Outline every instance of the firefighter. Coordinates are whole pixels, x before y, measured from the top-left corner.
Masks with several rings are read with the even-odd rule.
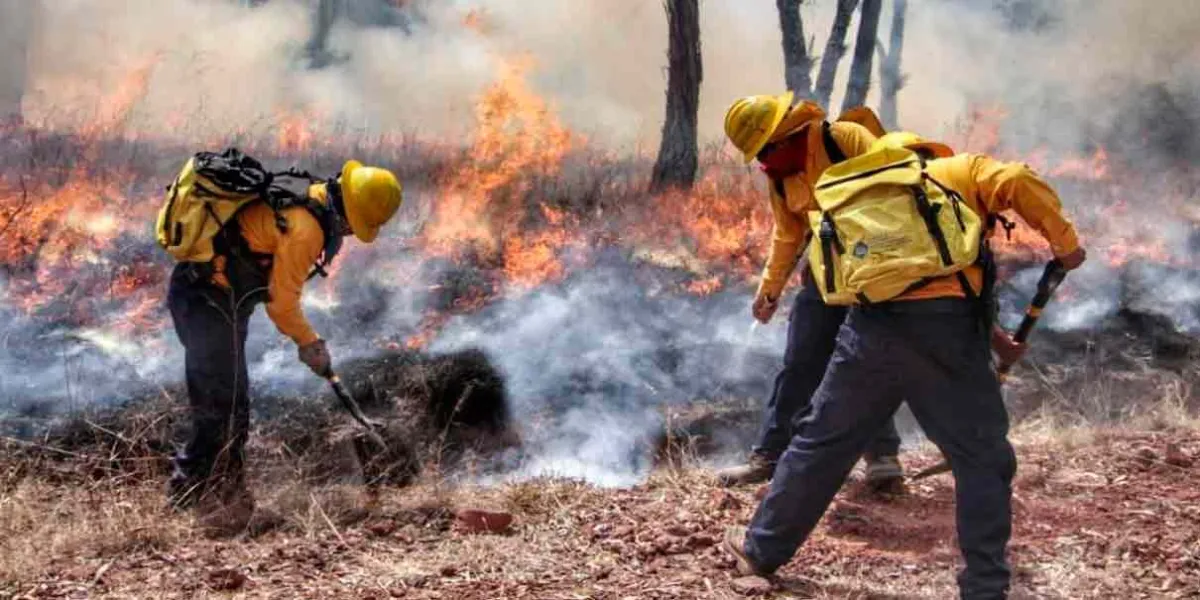
[[[1007,437],[1008,419],[996,374],[990,365],[989,336],[976,300],[969,300],[967,285],[977,294],[983,289],[984,270],[976,264],[963,272],[965,280],[951,274],[887,302],[852,307],[840,332],[830,366],[813,398],[812,408],[779,461],[775,477],[748,527],[729,527],[722,546],[735,560],[740,573],[768,575],[790,560],[821,518],[859,455],[899,405],[899,393],[903,393],[922,428],[948,457],[955,478],[957,538],[966,564],[958,579],[961,598],[1005,598],[1011,576],[1005,553],[1011,530],[1011,484],[1017,461]],[[957,192],[976,213],[985,217],[1011,208],[1045,237],[1065,269],[1077,269],[1087,258],[1071,222],[1063,215],[1057,194],[1025,165],[974,154],[951,155],[950,149],[907,132],[880,137],[877,147],[906,147],[927,158],[924,171],[936,181]],[[992,345],[1009,350],[1012,359],[1024,350],[998,328],[991,328]]]
[[[771,320],[786,283],[795,268],[809,232],[807,211],[813,208],[813,186],[827,166],[866,152],[877,138],[865,126],[842,119],[827,124],[823,109],[808,100],[792,106],[793,93],[744,97],[734,102],[725,115],[725,132],[747,164],[757,158],[770,183],[770,200],[774,222],[771,248],[752,306],[753,317],[764,324]],[[807,411],[812,393],[817,388],[833,350],[834,339],[846,313],[845,307],[826,306],[812,281],[810,271],[805,267],[801,273],[802,285],[795,298],[789,320],[784,365],[777,376],[758,437],[746,463],[716,472],[722,485],[756,484],[770,479],[779,456],[783,453],[793,432],[793,424]],[[892,420],[884,424],[865,454],[867,479],[872,487],[888,487],[901,480],[903,475],[898,458],[900,439]]]
[[[248,321],[257,304],[265,302],[267,314],[279,331],[297,344],[299,360],[320,376],[331,375],[332,361],[325,341],[316,333],[301,310],[302,287],[331,238],[352,234],[363,243],[371,243],[402,203],[402,188],[393,172],[348,161],[337,177],[303,186],[300,191],[325,210],[321,221],[307,206],[291,206],[276,212],[263,201],[245,206],[217,233],[212,244],[216,255],[210,262],[179,262],[171,274],[167,301],[177,335],[185,349],[185,370],[192,431],[185,447],[173,457],[173,472],[168,485],[169,501],[179,510],[199,505],[201,516],[219,513],[220,527],[236,530],[245,525],[254,511],[253,500],[244,483],[244,447],[248,436],[249,406],[247,365],[244,352]]]

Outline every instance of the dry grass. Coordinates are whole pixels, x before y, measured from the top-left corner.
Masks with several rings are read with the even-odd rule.
[[[255,482],[260,503],[283,513],[285,526],[254,539],[206,539],[188,518],[165,510],[158,482],[76,485],[48,483],[30,475],[7,486],[0,499],[0,597],[204,597],[234,591],[241,597],[332,598],[740,598],[728,560],[715,547],[725,526],[746,522],[755,507],[754,488],[721,490],[704,470],[689,461],[659,471],[632,489],[602,489],[572,480],[538,479],[480,487],[426,477],[412,488],[371,493],[354,486],[308,486],[294,482]],[[1182,598],[1200,591],[1200,427],[1190,415],[1165,429],[1138,431],[1093,428],[1081,434],[1049,434],[1044,423],[1017,431],[1022,465],[1016,486],[1017,515],[1013,551],[1018,587],[1038,598],[1107,598],[1153,590],[1153,597]],[[838,598],[945,598],[953,595],[957,555],[953,539],[952,484],[947,476],[913,484],[907,495],[883,500],[866,496],[857,483],[850,483],[810,542],[781,573],[771,597]],[[516,518],[511,532],[500,535],[470,535],[453,528],[453,510],[464,506],[510,511]],[[1189,469],[1170,464],[1165,450],[1169,444],[1199,463]],[[906,459],[912,467],[931,463],[935,456],[926,450]]]

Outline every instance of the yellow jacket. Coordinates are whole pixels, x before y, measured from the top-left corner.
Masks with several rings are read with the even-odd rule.
[[[816,208],[812,187],[831,162],[823,144],[821,121],[810,121],[789,127],[786,118],[779,128],[787,133],[775,137],[782,138],[795,133],[808,136],[807,145],[810,149],[805,170],[782,180],[786,198],[781,196],[773,183],[770,187],[770,200],[774,222],[771,245],[757,294],[778,299],[807,241],[809,230],[807,212]],[[847,158],[867,153],[876,137],[860,124],[848,122],[833,122],[831,126],[831,135]]]
[[[942,184],[958,192],[975,212],[983,216],[1011,209],[1048,241],[1055,256],[1060,257],[1079,249],[1079,241],[1074,226],[1063,213],[1060,200],[1055,192],[1025,164],[999,161],[988,156],[972,154],[959,154],[948,158],[932,160],[927,163],[926,170],[930,176]],[[954,275],[934,282],[901,297],[900,301],[964,295],[961,285]],[[982,269],[975,265],[965,272],[976,292],[981,289]]]
[[[314,342],[319,338],[304,315],[301,306],[302,288],[312,268],[325,246],[324,234],[318,220],[304,207],[291,207],[281,211],[287,222],[287,233],[281,232],[275,223],[275,213],[265,203],[256,203],[241,211],[237,217],[243,237],[253,252],[272,255],[268,289],[270,300],[266,306],[267,314],[279,331],[301,346]],[[327,202],[324,183],[310,186],[310,196],[323,203]],[[222,270],[223,260],[214,260],[217,271],[213,282],[226,288],[229,284]]]

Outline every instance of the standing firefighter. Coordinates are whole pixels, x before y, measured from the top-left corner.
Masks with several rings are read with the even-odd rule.
[[[774,222],[771,250],[751,309],[755,318],[764,324],[772,318],[786,283],[792,273],[809,234],[807,212],[813,209],[813,186],[822,173],[832,165],[867,152],[876,138],[865,126],[843,120],[829,124],[821,107],[806,100],[792,107],[792,92],[777,96],[765,95],[745,97],[734,102],[725,115],[725,132],[747,163],[757,159],[770,182],[770,200]],[[812,281],[807,267],[802,272],[803,283],[790,315],[783,369],[777,376],[757,444],[752,450],[747,463],[719,471],[718,477],[724,485],[759,483],[769,479],[793,432],[793,425],[807,410],[811,397],[820,382],[834,347],[834,338],[845,317],[846,307],[825,305]],[[900,439],[892,421],[881,424],[878,434],[866,450],[867,478],[872,485],[885,486],[903,477],[898,458]]]
[[[730,527],[723,545],[744,573],[769,574],[788,562],[819,521],[859,455],[879,428],[891,418],[904,396],[921,426],[948,458],[955,478],[957,536],[966,565],[959,577],[961,598],[1004,598],[1009,590],[1010,573],[1005,554],[1011,530],[1011,482],[1017,464],[1007,437],[1008,420],[996,375],[990,365],[989,331],[998,342],[1012,342],[992,324],[991,280],[994,276],[985,239],[990,216],[1011,208],[1042,234],[1065,269],[1078,268],[1086,258],[1071,222],[1062,214],[1059,199],[1049,186],[1025,166],[972,154],[950,155],[949,149],[905,132],[883,136],[870,153],[829,169],[817,184],[817,210],[809,216],[819,234],[808,252],[815,279],[828,303],[851,305],[826,374],[813,398],[813,407],[780,460],[776,474],[749,527]]]
[[[176,508],[188,508],[201,501],[202,515],[235,530],[245,526],[253,512],[253,501],[244,483],[244,446],[248,436],[249,405],[247,366],[244,352],[248,321],[257,304],[262,302],[279,331],[297,343],[299,359],[316,374],[327,377],[333,373],[329,350],[301,312],[301,294],[304,283],[330,263],[347,234],[369,244],[402,204],[402,187],[391,172],[349,160],[338,175],[322,181],[302,172],[268,173],[257,161],[232,148],[222,153],[200,152],[189,160],[169,189],[157,222],[158,241],[178,262],[169,281],[168,304],[177,334],[184,347],[192,433],[184,449],[173,458],[174,470],[168,486],[169,499]]]

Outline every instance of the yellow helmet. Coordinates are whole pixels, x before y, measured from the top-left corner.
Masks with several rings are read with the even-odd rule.
[[[880,137],[885,135],[886,131],[877,115],[871,108],[864,106],[857,106],[849,109],[843,112],[837,119],[840,122],[852,122],[863,126],[875,136]]]
[[[355,237],[366,243],[370,243],[376,238],[381,227],[396,213],[402,202],[402,188],[400,183],[392,172],[386,169],[366,166],[355,160],[350,160],[343,166],[340,179],[345,216]]]
[[[727,111],[724,123],[725,133],[736,148],[743,153],[744,163],[750,163],[769,140],[791,106],[794,94],[790,91],[779,95],[759,95],[743,97],[735,101]]]
[[[904,131],[897,131],[880,136],[871,146],[870,150],[874,151],[884,148],[906,148],[912,150],[926,150],[938,158],[943,158],[952,156],[956,153],[947,145],[938,142],[928,141],[915,133]]]

